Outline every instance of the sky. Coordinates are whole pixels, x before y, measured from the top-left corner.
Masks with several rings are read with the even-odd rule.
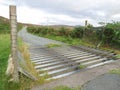
[[[16,5],[17,7],[17,21],[25,23],[39,24],[42,25],[84,25],[85,20],[88,20],[88,23],[92,24],[94,26],[99,26],[98,22],[103,22],[107,23],[113,21],[111,20],[118,21],[120,20],[120,0],[0,0],[0,16],[5,16],[3,17],[9,18],[9,5]]]

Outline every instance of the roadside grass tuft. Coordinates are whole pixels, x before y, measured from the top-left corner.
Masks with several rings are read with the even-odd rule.
[[[119,54],[115,57],[118,58],[120,59],[120,54]]]
[[[109,73],[113,74],[117,74],[120,75],[120,69],[113,69],[115,70],[111,70]]]
[[[71,88],[67,86],[61,86],[63,85],[59,86],[58,86],[52,89],[49,90],[81,90],[81,87],[79,87]]]
[[[36,81],[32,84],[36,83],[34,84],[43,84],[47,81],[44,80],[49,77],[49,76],[46,71],[40,71],[38,73],[34,67],[35,66],[34,63],[31,62],[30,57],[29,50],[29,46],[25,43],[23,42],[21,38],[18,39],[19,43],[19,50],[21,53],[25,61],[26,65],[27,66],[23,65],[20,65],[32,75],[36,77],[37,81]],[[45,75],[40,77],[39,74],[44,72],[45,74]]]
[[[49,43],[51,44],[47,44],[46,47],[49,48],[57,47],[61,47],[61,45],[59,44]]]
[[[73,89],[66,86],[59,86],[57,87],[56,87],[52,90],[73,90]]]
[[[80,64],[79,69],[83,69],[87,67],[85,65],[81,65]]]

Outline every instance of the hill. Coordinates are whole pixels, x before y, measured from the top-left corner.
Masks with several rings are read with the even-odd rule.
[[[0,33],[10,33],[10,20],[7,18],[0,16]],[[21,29],[23,25],[26,25],[24,24],[19,22],[17,23],[18,25],[18,30],[20,30]]]
[[[9,30],[10,30],[9,19],[5,18],[1,16],[0,17],[0,32],[4,30],[4,31]]]

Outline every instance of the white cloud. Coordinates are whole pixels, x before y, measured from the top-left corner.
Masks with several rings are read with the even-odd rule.
[[[120,1],[118,0],[75,0],[77,1],[73,0],[14,0],[14,2],[12,2],[12,4],[16,4],[17,6],[18,21],[22,22],[38,24],[60,24],[77,25],[84,25],[84,21],[86,20],[90,21],[88,22],[95,25],[94,26],[98,25],[97,23],[101,21],[119,20],[120,18],[119,9],[120,11]],[[10,6],[12,0],[0,0],[0,15],[2,16],[9,17],[9,4]]]
[[[0,4],[0,16],[3,16],[9,18],[9,7],[4,5]],[[0,3],[1,3],[1,2],[0,1]]]
[[[113,15],[113,18],[120,18],[120,13],[118,14]]]
[[[116,14],[115,13],[112,17],[111,15],[111,20],[113,20],[120,21],[120,13]]]
[[[22,7],[18,7],[17,9],[17,13],[18,21],[28,23],[38,24],[40,22],[44,22],[45,18],[45,16],[44,18],[45,13],[37,9],[31,8],[24,6]]]

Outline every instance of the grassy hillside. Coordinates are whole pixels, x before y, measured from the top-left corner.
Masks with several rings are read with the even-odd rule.
[[[9,33],[10,31],[9,19],[5,18],[0,16],[0,33]]]
[[[10,23],[9,19],[8,19],[4,17],[0,16],[0,33],[10,33]],[[18,23],[18,30],[20,30],[22,28],[23,24],[22,23]]]

